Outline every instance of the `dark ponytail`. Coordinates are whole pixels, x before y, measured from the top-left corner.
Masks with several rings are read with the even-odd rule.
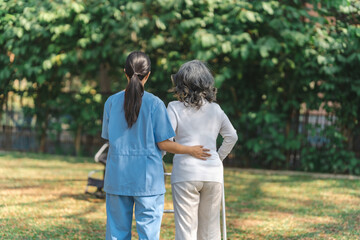
[[[142,102],[142,97],[144,93],[144,88],[141,81],[145,76],[147,76],[151,69],[151,63],[149,57],[145,53],[136,51],[138,52],[132,52],[127,58],[125,66],[125,73],[130,79],[125,91],[124,110],[125,114],[125,118],[128,124],[128,126],[130,129],[137,120]]]

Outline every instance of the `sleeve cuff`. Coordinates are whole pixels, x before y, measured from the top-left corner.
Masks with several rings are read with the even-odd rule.
[[[172,133],[168,134],[163,136],[161,136],[156,139],[156,143],[158,143],[172,138],[175,137],[175,134],[170,134]]]

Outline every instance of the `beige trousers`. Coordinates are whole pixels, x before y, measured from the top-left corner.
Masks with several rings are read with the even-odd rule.
[[[180,182],[172,184],[172,191],[175,216],[175,240],[221,240],[220,225],[220,208],[222,196],[222,184],[217,182],[187,181],[189,182]]]

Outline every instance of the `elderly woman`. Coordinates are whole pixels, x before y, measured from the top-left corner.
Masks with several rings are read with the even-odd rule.
[[[216,89],[214,86],[214,79],[207,67],[201,61],[193,60],[182,65],[178,72],[171,77],[174,85],[173,91],[178,100],[169,103],[167,110],[173,128],[176,134],[175,142],[185,145],[197,145],[201,144],[210,150],[211,157],[206,160],[199,160],[189,155],[179,154],[175,154],[173,161],[173,167],[171,181],[175,214],[176,240],[220,240],[220,209],[222,193],[223,179],[223,166],[222,162],[232,149],[237,140],[237,136],[236,131],[226,115],[219,105],[213,102],[216,100]],[[216,141],[219,133],[223,138],[223,142],[219,149],[216,149]]]

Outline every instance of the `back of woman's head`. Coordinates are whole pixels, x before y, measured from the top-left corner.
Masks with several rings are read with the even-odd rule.
[[[198,60],[192,60],[182,65],[179,70],[176,74],[172,75],[172,79],[175,86],[172,90],[176,97],[187,106],[199,108],[203,105],[205,99],[209,102],[216,101],[216,94],[217,90],[214,86],[214,79],[212,75],[209,70],[204,63]]]
[[[151,70],[151,63],[149,57],[144,53],[139,51],[135,51],[130,53],[126,60],[125,67],[125,72],[129,79],[129,81],[125,91],[124,110],[125,114],[125,118],[128,124],[128,127],[131,128],[134,123],[135,123],[137,119],[139,114],[142,101],[142,97],[144,92],[144,88],[141,82],[142,79],[148,75]]]

